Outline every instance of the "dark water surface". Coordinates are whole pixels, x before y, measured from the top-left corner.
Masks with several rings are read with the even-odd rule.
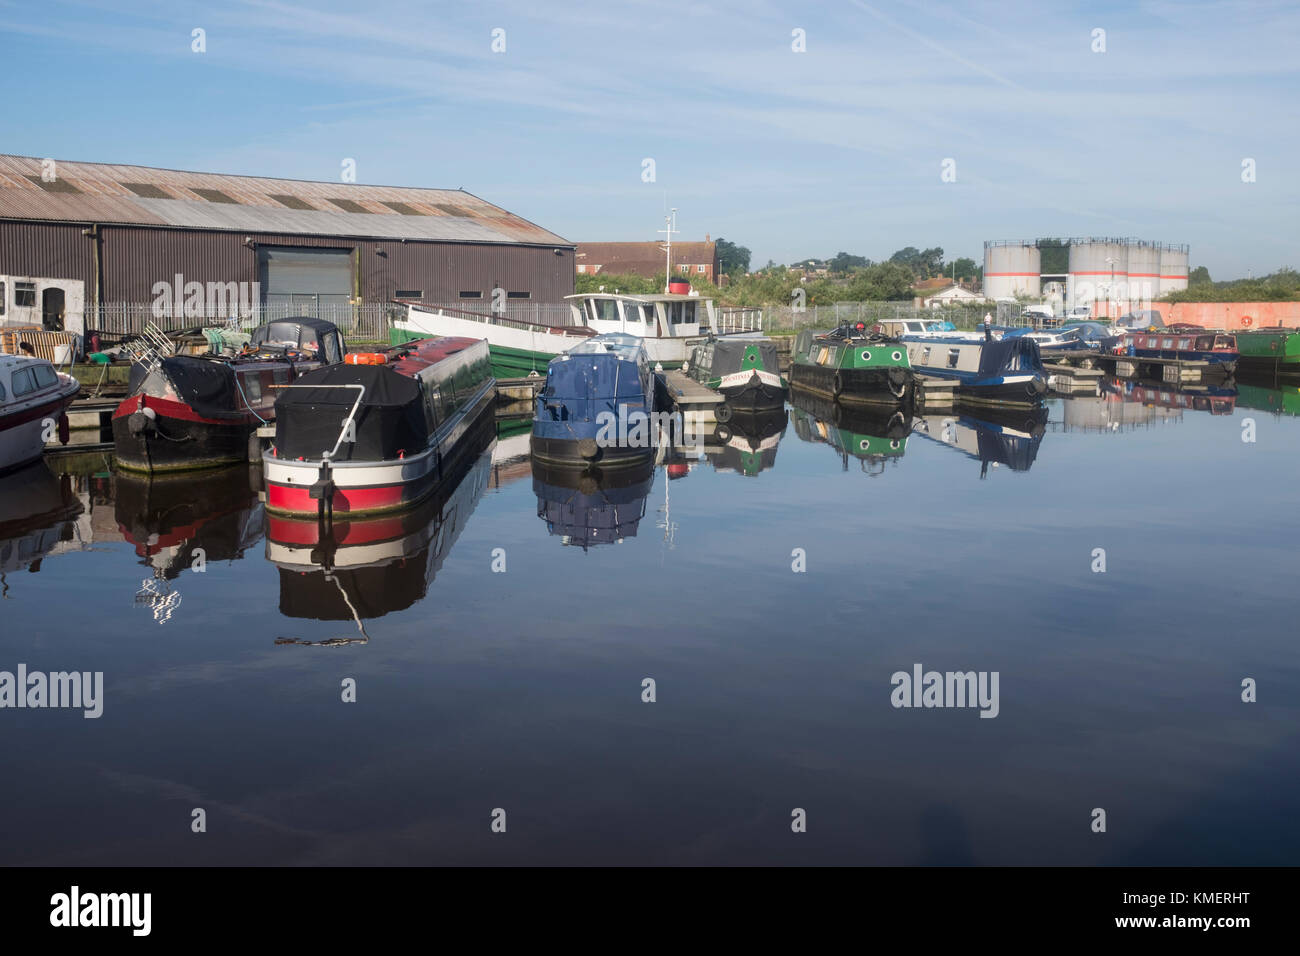
[[[114,475],[95,455],[68,465],[70,478],[35,472],[0,480],[0,669],[103,671],[105,704],[98,720],[74,710],[0,709],[0,864],[917,863],[1294,864],[1300,857],[1300,665],[1296,645],[1296,538],[1300,419],[1227,403],[1178,411],[1108,397],[1051,401],[1044,435],[1021,415],[1001,437],[956,413],[900,423],[844,421],[793,409],[774,452],[737,423],[737,446],[705,460],[600,486],[533,474],[518,436],[489,447],[452,492],[368,545],[335,552],[328,579],[296,527],[269,528],[247,471],[162,486]],[[999,672],[997,718],[966,708],[893,708],[891,674],[923,669]],[[1258,703],[1242,703],[1242,679],[1257,681]],[[791,832],[792,809],[807,811],[807,833]],[[206,810],[207,833],[190,832],[193,809]],[[1092,833],[1093,808],[1106,809],[1107,832]],[[490,831],[494,808],[506,810],[506,833]],[[356,680],[356,703],[341,701],[343,679]],[[642,702],[643,678],[655,680],[656,702]]]

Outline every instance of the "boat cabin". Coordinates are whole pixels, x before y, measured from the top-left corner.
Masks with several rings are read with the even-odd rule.
[[[1167,331],[1163,333],[1128,333],[1125,338],[1135,349],[1162,352],[1196,353],[1237,352],[1236,336],[1226,333],[1174,334]]]
[[[646,338],[674,338],[699,336],[702,330],[716,327],[713,299],[692,295],[671,294],[639,295],[600,292],[568,296],[575,324],[586,326],[601,334],[619,332]]]
[[[887,319],[877,323],[882,333],[896,338],[906,335],[918,336],[923,335],[938,335],[949,334],[956,331],[956,327],[949,321],[931,319]]]
[[[23,404],[49,398],[59,386],[59,380],[54,367],[48,361],[22,356],[0,355],[0,407]]]
[[[251,345],[256,349],[308,353],[328,365],[339,364],[347,350],[341,334],[334,323],[321,319],[302,316],[274,320],[256,328],[252,334]]]

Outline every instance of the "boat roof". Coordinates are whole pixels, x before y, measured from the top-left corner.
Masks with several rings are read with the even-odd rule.
[[[0,368],[4,368],[15,369],[27,365],[38,364],[51,365],[52,363],[35,356],[19,355],[0,353]]]
[[[638,352],[644,352],[643,338],[625,333],[607,333],[595,336],[568,350],[567,354],[604,354],[610,351],[627,360],[636,360]]]
[[[713,297],[709,296],[668,293],[644,294],[637,294],[610,292],[595,292],[591,293],[582,293],[565,296],[566,299],[581,299],[600,298],[629,300],[639,302],[672,301],[711,301]]]

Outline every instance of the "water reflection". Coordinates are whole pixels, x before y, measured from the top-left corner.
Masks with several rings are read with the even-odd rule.
[[[1214,415],[1230,415],[1234,411],[1237,393],[1235,385],[1215,384],[1172,384],[1110,377],[1102,380],[1101,387],[1104,393],[1117,397],[1126,405],[1134,405],[1152,409],[1170,409],[1204,411]]]
[[[1048,412],[1046,408],[1002,411],[982,407],[977,416],[959,406],[952,413],[918,416],[912,427],[915,434],[955,449],[981,463],[980,478],[985,479],[991,467],[1005,466],[1014,471],[1028,471],[1035,460],[1045,431]]]
[[[1237,405],[1245,408],[1271,412],[1277,415],[1300,416],[1300,388],[1295,386],[1273,387],[1246,383],[1239,381],[1237,385]]]
[[[835,450],[841,459],[843,469],[847,470],[851,459],[857,459],[863,472],[873,477],[882,473],[887,463],[896,463],[905,453],[912,425],[910,412],[894,408],[883,408],[877,411],[864,407],[847,408],[804,391],[791,389],[791,414],[796,435],[804,442],[827,444]]]
[[[645,516],[647,499],[653,482],[654,462],[648,461],[606,472],[594,468],[582,470],[549,466],[539,461],[532,462],[533,490],[537,498],[537,516],[545,521],[549,534],[560,537],[562,545],[582,547],[584,551],[595,545],[618,543],[636,535],[640,521]]]
[[[787,424],[787,414],[784,409],[762,412],[735,412],[728,423],[718,425],[711,441],[706,441],[704,447],[705,455],[715,471],[736,473],[750,478],[775,466],[777,450]]]
[[[324,621],[352,621],[358,635],[315,640],[292,637],[279,637],[275,643],[329,646],[369,641],[364,621],[410,608],[423,599],[486,489],[493,469],[493,452],[481,440],[448,476],[437,492],[413,510],[356,520],[335,520],[331,523],[268,514],[266,558],[279,569],[279,610],[284,617]]]

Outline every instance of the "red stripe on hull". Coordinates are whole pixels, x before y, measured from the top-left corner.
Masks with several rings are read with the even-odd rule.
[[[258,420],[253,415],[236,413],[226,418],[210,418],[199,415],[188,405],[182,402],[150,396],[138,395],[122,401],[112,415],[114,419],[126,416],[145,407],[153,409],[158,416],[183,421],[224,426],[250,424]]]
[[[419,489],[425,482],[399,484],[360,488],[336,487],[332,500],[333,515],[394,510],[408,505],[417,500]],[[267,507],[280,512],[315,516],[319,510],[319,501],[310,497],[310,487],[305,485],[294,486],[268,483],[267,492]]]

